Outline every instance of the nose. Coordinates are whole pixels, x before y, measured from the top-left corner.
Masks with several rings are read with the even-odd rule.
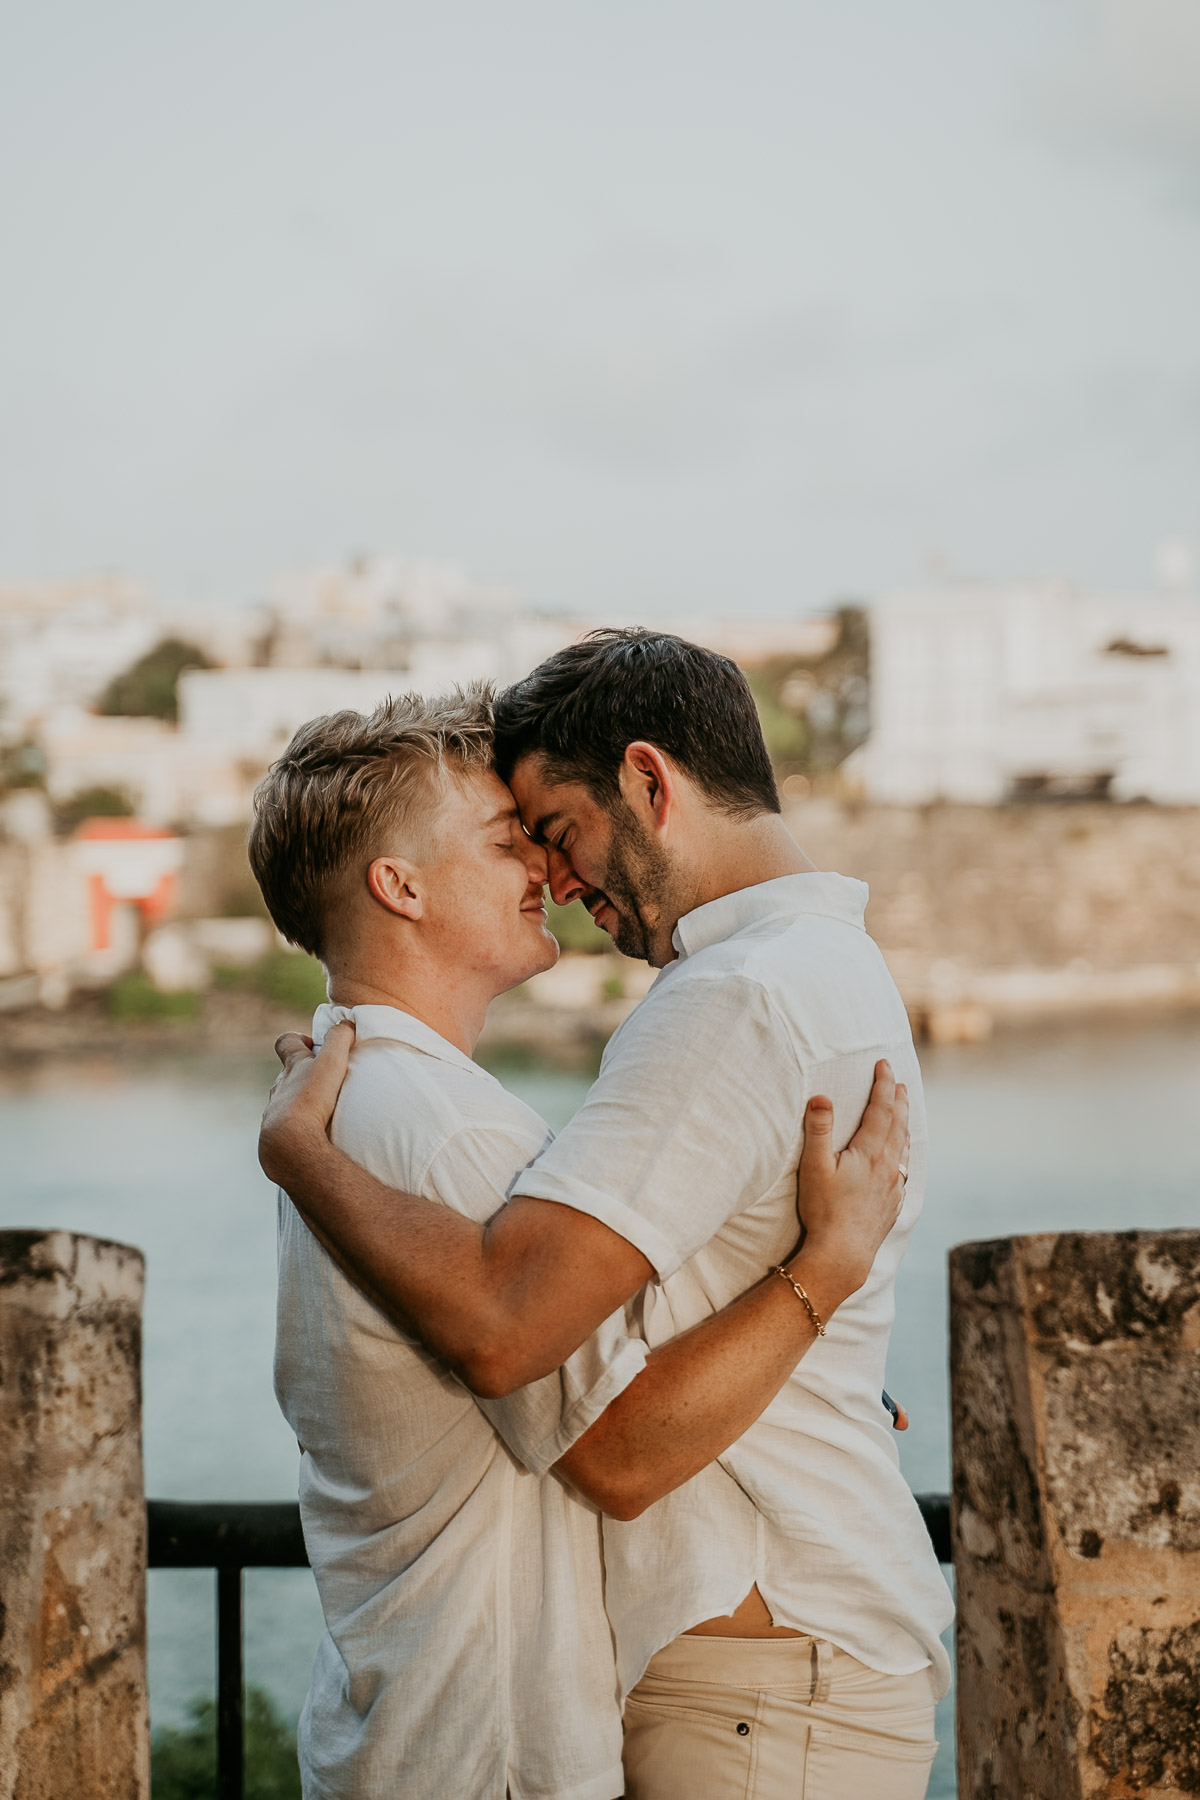
[[[552,897],[557,905],[567,905],[573,900],[590,891],[574,870],[568,857],[561,851],[547,846],[546,857],[548,872],[547,877]]]
[[[530,888],[543,888],[547,883],[547,855],[544,847],[527,838],[523,838],[521,844],[522,853],[526,868]]]

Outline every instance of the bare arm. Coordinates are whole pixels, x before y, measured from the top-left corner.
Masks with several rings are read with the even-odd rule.
[[[644,1370],[558,1462],[556,1470],[608,1515],[628,1520],[704,1468],[750,1427],[818,1337],[811,1317],[790,1286],[772,1273],[720,1313],[652,1352]],[[860,1286],[903,1201],[904,1183],[898,1171],[907,1153],[908,1109],[906,1089],[895,1087],[886,1064],[880,1064],[867,1113],[855,1137],[839,1157],[832,1149],[833,1110],[824,1098],[810,1102],[805,1119],[805,1144],[798,1177],[798,1206],[806,1231],[805,1242],[786,1267],[810,1296],[823,1322]]]
[[[391,1189],[334,1148],[327,1133],[355,1038],[349,1023],[333,1027],[316,1056],[299,1034],[286,1034],[275,1045],[285,1067],[271,1091],[259,1138],[260,1161],[348,1275],[402,1327],[419,1338],[477,1394],[498,1398],[559,1367],[602,1321],[641,1288],[653,1273],[649,1261],[624,1238],[588,1215],[554,1203],[518,1195],[483,1226],[433,1201]]]

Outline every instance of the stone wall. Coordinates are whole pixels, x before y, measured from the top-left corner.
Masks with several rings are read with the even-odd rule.
[[[6,1231],[0,1239],[0,1800],[149,1800],[149,1766],[145,1629],[145,1513],[141,1450],[141,1322],[143,1258],[135,1249],[70,1233]]]
[[[1099,970],[1166,961],[1195,961],[1200,954],[1200,809],[1087,804],[984,807],[856,808],[816,799],[788,809],[788,823],[816,864],[867,880],[873,892],[868,924],[885,951],[957,959],[977,966],[1032,965],[1052,968],[1083,956]]]
[[[1200,1791],[1200,1231],[1114,1233],[1049,1234],[961,1246],[951,1253],[952,1516],[958,1601],[959,1800],[1175,1800]]]
[[[974,1006],[983,1019],[1063,1014],[1099,1007],[1124,1008],[1175,1003],[1200,1005],[1200,809],[1089,805],[1034,805],[1002,807],[856,808],[819,798],[787,809],[788,824],[818,866],[857,876],[872,887],[867,925],[879,942],[914,1016]]]

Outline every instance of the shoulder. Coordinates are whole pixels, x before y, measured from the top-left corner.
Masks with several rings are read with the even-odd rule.
[[[664,971],[646,999],[629,1015],[606,1047],[597,1081],[585,1105],[618,1103],[622,1110],[659,1107],[666,1090],[688,1095],[689,1111],[708,1106],[714,1089],[726,1091],[731,1081],[754,1080],[765,1066],[780,1071],[793,1061],[787,1022],[778,1012],[769,984],[722,960],[696,957]]]
[[[764,970],[747,968],[744,956],[728,954],[727,945],[718,945],[676,964],[667,965],[647,995],[621,1025],[608,1046],[613,1055],[666,1038],[678,1045],[686,1034],[698,1029],[706,1038],[736,1023],[755,1020],[769,1021],[773,1007],[771,984]]]
[[[334,1120],[334,1138],[340,1148],[380,1177],[414,1192],[424,1188],[434,1162],[468,1162],[500,1167],[507,1163],[509,1175],[539,1152],[551,1134],[541,1117],[483,1070],[456,1066],[398,1042],[375,1040],[356,1047]]]

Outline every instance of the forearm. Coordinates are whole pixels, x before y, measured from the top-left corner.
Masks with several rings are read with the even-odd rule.
[[[771,1273],[723,1311],[653,1351],[644,1369],[556,1465],[559,1472],[605,1513],[628,1520],[706,1467],[753,1424],[818,1337],[812,1318],[790,1285]],[[823,1322],[858,1284],[859,1276],[832,1255],[803,1250],[786,1265],[809,1294]]]
[[[370,1301],[405,1331],[409,1329],[407,1325],[398,1315],[396,1309],[391,1306],[363,1273],[352,1265],[336,1243],[324,1233],[316,1222],[301,1212],[302,1221],[346,1278]]]
[[[645,1282],[651,1269],[637,1251],[593,1220],[547,1202],[519,1199],[502,1208],[486,1227],[439,1203],[390,1188],[335,1149],[321,1133],[302,1141],[288,1140],[286,1162],[271,1154],[269,1167],[309,1225],[355,1282],[403,1329],[417,1337],[478,1394],[499,1396],[559,1367],[601,1321]]]
[[[483,1270],[484,1226],[432,1201],[391,1188],[325,1141],[300,1147],[290,1160],[283,1186],[305,1222],[351,1279],[404,1330],[414,1335],[457,1372],[487,1336],[490,1320]],[[435,1262],[446,1282],[423,1280],[424,1271]],[[473,1298],[469,1311],[463,1302],[468,1294]]]

